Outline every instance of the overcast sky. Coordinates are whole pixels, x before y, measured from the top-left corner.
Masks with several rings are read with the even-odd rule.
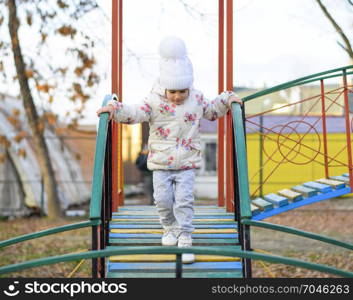
[[[234,85],[258,87],[270,86],[310,74],[350,64],[348,56],[337,44],[338,36],[323,14],[314,0],[234,0]],[[124,102],[137,102],[148,93],[158,73],[158,59],[157,50],[160,39],[167,35],[177,35],[185,40],[190,58],[194,66],[195,78],[195,87],[203,91],[208,98],[217,94],[217,78],[218,0],[184,0],[205,16],[201,17],[197,12],[187,12],[179,0],[130,0],[124,2],[124,44],[141,58],[138,61],[132,57],[125,56],[124,81]],[[343,0],[323,0],[327,6],[339,20],[342,27],[352,32],[353,24],[349,19],[353,13]],[[87,109],[88,115],[84,122],[91,123],[94,118],[94,108],[101,103],[105,94],[110,92],[110,78],[101,83],[96,104],[92,102]],[[103,68],[110,69],[110,48],[106,52],[100,62]],[[111,1],[100,0],[109,18],[111,13]],[[110,45],[110,28],[106,28],[106,32],[102,37]]]
[[[324,17],[315,0],[234,0],[234,85],[256,87],[270,86],[318,72],[351,64],[348,56],[337,44],[339,37],[328,20]],[[124,0],[124,93],[123,101],[134,103],[141,100],[149,91],[158,73],[158,56],[157,51],[159,42],[165,35],[177,35],[185,40],[189,56],[193,64],[195,77],[194,86],[203,91],[207,98],[217,96],[218,0],[183,0],[196,10],[188,12],[179,0]],[[101,104],[105,94],[110,93],[111,41],[111,0],[98,0],[109,19],[103,21],[91,14],[84,21],[88,29],[100,39],[97,49],[97,60],[100,70],[108,75],[103,79],[98,89],[96,98],[87,105],[86,118],[81,124],[94,124],[97,120],[95,112]],[[353,14],[353,9],[346,5],[346,0],[323,0],[324,4],[329,8],[353,41],[353,23],[350,19]],[[129,56],[127,49],[131,50],[139,59]],[[58,114],[63,107],[62,101],[56,107]]]

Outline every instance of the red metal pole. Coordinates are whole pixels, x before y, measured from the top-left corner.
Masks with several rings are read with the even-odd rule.
[[[350,182],[350,189],[352,193],[353,186],[353,182],[352,161],[352,157],[351,140],[351,136],[350,134],[351,130],[349,114],[348,90],[347,85],[347,81],[346,70],[343,70],[343,75],[344,95],[345,112],[346,132],[347,147],[348,163],[348,167]]]
[[[327,137],[326,118],[325,100],[324,85],[324,81],[322,80],[320,80],[321,92],[322,112],[322,121],[323,131],[324,151],[324,157],[325,173],[325,177],[328,178],[329,178],[328,162],[328,156]]]
[[[112,92],[117,93],[118,91],[118,38],[118,4],[119,0],[112,0],[112,58],[112,65],[111,76],[112,80],[111,84]]]
[[[123,0],[119,0],[119,42],[118,40],[119,46],[119,92],[120,102],[123,98]],[[118,129],[119,127],[118,134],[119,137],[118,142],[118,180],[119,178],[118,187],[118,202],[120,206],[124,205],[124,174],[122,156],[122,137],[123,133],[122,130],[122,124],[119,124]]]
[[[112,66],[111,75],[112,81],[111,83],[112,93],[119,95],[119,73],[118,75],[119,64],[118,55],[119,57],[118,44],[118,4],[119,0],[112,0]],[[118,166],[117,157],[118,151],[117,147],[118,141],[118,127],[116,123],[112,121],[112,175],[112,212],[117,211],[118,207],[117,190],[117,176],[118,172],[117,168]]]
[[[218,119],[218,206],[224,206],[224,145],[224,117]],[[219,31],[218,42],[218,93],[222,93],[224,90],[224,0],[219,0],[219,16],[218,29]]]
[[[233,186],[233,158],[232,154],[233,144],[233,138],[231,121],[231,114],[229,111],[226,116],[227,122],[227,130],[226,135],[227,139],[227,147],[226,158],[228,163],[226,165],[227,172],[226,195],[226,205],[227,211],[234,211]],[[227,41],[226,50],[226,75],[227,73],[226,82],[226,89],[232,91],[233,89],[233,0],[227,0],[227,12],[226,31],[227,35],[226,37]]]
[[[112,93],[119,95],[119,101],[122,101],[122,0],[112,0],[112,85]],[[114,122],[112,124],[112,201],[112,211],[117,211],[119,205],[123,205],[123,185],[122,152],[122,125]]]

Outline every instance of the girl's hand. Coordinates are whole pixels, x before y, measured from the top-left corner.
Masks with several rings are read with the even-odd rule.
[[[232,104],[233,102],[240,103],[238,104],[242,105],[242,100],[240,98],[233,94],[234,95],[231,95],[228,99],[228,105],[231,109],[232,107],[231,103]]]
[[[103,113],[108,112],[109,114],[109,119],[110,121],[113,117],[114,113],[115,110],[113,105],[109,104],[107,105],[102,107],[96,111],[98,118],[102,112]]]

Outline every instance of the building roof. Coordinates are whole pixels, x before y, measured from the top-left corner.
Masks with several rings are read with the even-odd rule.
[[[271,132],[270,128],[275,132],[288,133],[294,130],[299,133],[313,133],[315,132],[322,133],[323,124],[321,116],[305,116],[307,117],[288,115],[263,115],[263,124],[264,132]],[[345,120],[343,116],[326,116],[326,127],[328,133],[341,133],[345,132]],[[217,133],[217,121],[209,121],[205,119],[201,120],[200,132],[208,134],[213,133]],[[260,119],[259,115],[254,117],[248,117],[246,124],[246,129],[247,133],[253,133],[260,130]]]
[[[0,94],[0,136],[5,140],[10,141],[7,146],[0,144],[0,153],[3,157],[4,165],[0,166],[0,194],[4,195],[0,199],[0,215],[25,215],[29,210],[22,210],[20,207],[26,206],[36,208],[41,206],[42,188],[42,177],[38,159],[34,149],[33,139],[30,134],[30,131],[21,100],[9,96]],[[82,173],[82,169],[75,154],[62,140],[56,133],[47,126],[44,131],[44,135],[54,172],[57,185],[59,199],[63,208],[82,203],[90,200],[90,192]],[[46,195],[44,192],[44,207],[46,207]],[[17,138],[20,133],[22,137],[24,132],[25,136],[21,139]],[[14,123],[14,115],[17,116]]]
[[[307,116],[279,115],[274,116],[263,116],[263,126],[264,130],[268,132],[272,129],[276,132],[286,133],[295,131],[299,133],[312,133],[316,132],[321,133],[323,132],[323,121],[321,116]],[[342,133],[346,131],[345,124],[345,120],[343,116],[326,116],[326,127],[327,133]],[[248,132],[258,131],[260,127],[260,116],[248,118],[246,123],[247,131]]]

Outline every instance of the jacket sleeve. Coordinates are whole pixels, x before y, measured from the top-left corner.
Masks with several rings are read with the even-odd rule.
[[[212,100],[206,100],[208,99],[203,100],[202,104],[203,106],[203,117],[211,121],[213,121],[225,115],[227,112],[229,108],[228,103],[228,98],[234,93],[229,91],[225,91]]]
[[[120,123],[129,124],[133,124],[150,121],[152,110],[148,96],[138,103],[134,104],[129,104],[123,103],[115,100],[111,100],[106,104],[109,105],[109,104],[113,105],[115,111],[114,114],[114,120]]]

